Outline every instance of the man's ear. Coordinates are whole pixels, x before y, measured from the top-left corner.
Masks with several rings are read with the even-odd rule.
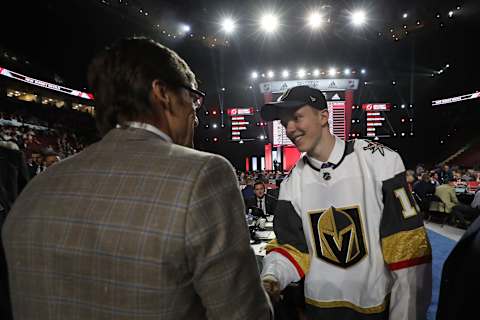
[[[328,125],[328,121],[329,115],[328,108],[324,108],[326,109],[319,110],[320,116],[320,122],[322,126],[327,125]]]
[[[151,88],[151,97],[153,104],[153,105],[158,106],[166,110],[170,109],[172,104],[171,89],[170,89],[166,86],[164,82],[157,79],[156,79],[152,81]]]

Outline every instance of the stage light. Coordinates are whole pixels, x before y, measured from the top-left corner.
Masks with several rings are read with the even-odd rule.
[[[268,33],[272,33],[278,29],[279,25],[278,17],[273,14],[269,13],[262,16],[260,20],[260,27],[264,32]]]
[[[361,69],[361,74],[364,74],[362,75],[366,74],[366,69]]]
[[[306,75],[306,70],[304,69],[299,69],[297,73],[297,76],[300,78],[304,78]]]
[[[270,70],[270,71],[267,72],[267,77],[271,79],[272,78],[274,77],[274,72]]]
[[[317,69],[316,68],[313,72],[313,76],[318,77],[320,75],[320,71]]]
[[[191,27],[190,26],[185,24],[181,24],[180,26],[180,30],[182,33],[186,33],[191,31]]]
[[[446,64],[445,68],[449,68],[451,66],[448,64]]]
[[[392,85],[396,85],[396,81],[392,81]]]
[[[289,71],[287,70],[283,70],[282,75],[283,78],[288,78],[289,76]]]
[[[259,139],[262,140],[266,139],[265,138],[265,136],[264,135],[260,135]]]
[[[249,89],[253,89],[253,85],[252,87],[250,84]]]
[[[225,92],[223,91],[226,91],[226,89],[227,88],[223,87],[222,86],[221,91]]]
[[[351,70],[348,68],[347,67],[344,71],[345,76],[346,75],[350,75],[351,74]]]
[[[449,11],[448,15],[450,19],[451,17],[452,19],[454,12],[453,11]]]
[[[240,139],[239,144],[244,144],[244,142],[245,141],[241,140]]]
[[[336,74],[336,69],[334,68],[330,68],[329,71],[329,75],[331,76],[335,76]]]
[[[215,122],[212,126],[212,128],[216,129],[217,127],[218,129],[218,126]]]
[[[408,16],[408,13],[404,13],[402,17],[405,18],[409,17]]]
[[[253,79],[257,79],[258,77],[258,73],[256,72],[252,72],[251,77]]]
[[[366,15],[365,11],[361,10],[357,10],[351,14],[351,21],[353,25],[358,27],[361,26],[366,23]]]
[[[221,28],[223,31],[224,32],[228,34],[232,33],[236,28],[236,24],[234,20],[230,17],[227,17],[223,19],[221,23]]]
[[[312,12],[308,17],[307,19],[308,25],[312,30],[315,30],[322,26],[323,22],[323,18],[321,14],[318,12]]]
[[[405,108],[405,104],[402,104],[401,107],[403,110]]]

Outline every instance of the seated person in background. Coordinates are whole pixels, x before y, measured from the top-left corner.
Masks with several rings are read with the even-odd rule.
[[[473,217],[473,213],[470,206],[460,203],[456,195],[454,185],[454,179],[444,180],[444,183],[436,188],[435,195],[441,199],[444,204],[444,206],[437,202],[432,202],[430,205],[430,210],[448,213],[452,213],[460,222],[460,226],[465,226],[468,224],[466,218],[469,219]]]
[[[50,148],[45,148],[42,153],[45,165],[46,169],[47,168],[61,160],[57,152]]]
[[[406,178],[408,187],[410,192],[414,191],[413,190],[413,186],[416,181],[415,180],[415,172],[412,170],[407,170],[406,173]]]
[[[477,210],[480,214],[480,188],[478,188],[476,192],[473,200],[471,204],[471,206],[472,208]]]
[[[435,192],[435,187],[434,185],[430,183],[430,175],[427,173],[423,173],[420,180],[414,183],[413,188],[414,193],[418,196],[421,202],[420,204],[419,204],[422,209],[423,210],[427,210],[429,206],[428,197],[428,195],[433,195]]]
[[[254,198],[255,195],[253,189],[253,180],[249,177],[248,176],[245,180],[245,185],[241,190],[244,201]]]
[[[250,208],[257,208],[261,209],[261,213],[259,210],[252,210],[252,215],[273,215],[276,205],[276,199],[265,192],[265,184],[261,181],[257,181],[254,185],[254,192],[255,196],[252,198],[244,200],[246,205],[247,210]]]

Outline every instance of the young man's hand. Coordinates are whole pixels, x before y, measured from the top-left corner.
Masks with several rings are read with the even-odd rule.
[[[280,292],[281,294],[280,286],[279,282],[273,279],[267,278],[262,280],[262,283],[265,290],[269,296],[272,302],[273,303],[277,303],[280,299]]]

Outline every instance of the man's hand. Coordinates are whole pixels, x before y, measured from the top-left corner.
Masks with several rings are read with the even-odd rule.
[[[275,280],[267,278],[262,280],[262,283],[265,290],[269,296],[272,302],[273,303],[277,303],[280,299],[280,295],[281,291],[280,288],[280,284]]]

